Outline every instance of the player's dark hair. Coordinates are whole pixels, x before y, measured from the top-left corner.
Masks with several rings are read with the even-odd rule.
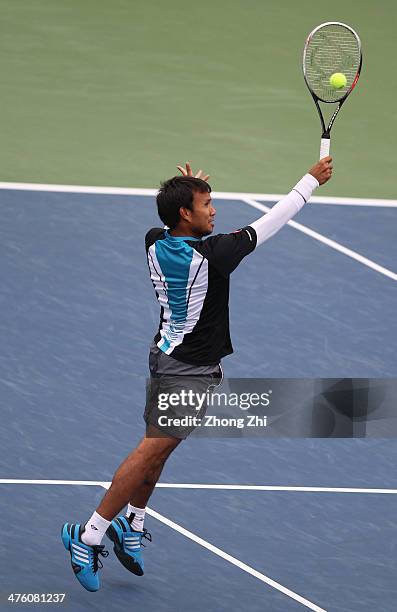
[[[180,219],[179,209],[183,207],[193,211],[193,198],[195,192],[203,193],[207,192],[210,193],[211,189],[210,185],[202,179],[189,176],[176,176],[162,183],[156,198],[159,217],[163,223],[171,229],[176,227]]]

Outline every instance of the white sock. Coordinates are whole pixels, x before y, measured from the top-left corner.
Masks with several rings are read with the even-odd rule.
[[[85,530],[81,538],[84,543],[91,546],[99,545],[105,533],[111,522],[105,519],[101,516],[95,511],[91,517],[87,522],[85,526]]]
[[[128,503],[128,505],[126,513],[127,519],[132,512],[135,515],[132,522],[131,526],[133,530],[138,531],[143,531],[143,527],[145,515],[145,508],[138,508]]]

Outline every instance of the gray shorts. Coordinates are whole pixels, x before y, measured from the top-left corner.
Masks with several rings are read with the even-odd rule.
[[[206,395],[221,383],[223,375],[221,365],[198,366],[185,363],[177,360],[164,353],[153,343],[150,348],[149,361],[150,377],[147,382],[146,393],[146,404],[144,414],[144,419],[147,425],[147,437],[158,437],[169,436],[180,439],[185,439],[199,424],[207,409]]]

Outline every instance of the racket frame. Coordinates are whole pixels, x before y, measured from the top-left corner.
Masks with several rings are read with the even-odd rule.
[[[315,103],[320,120],[322,129],[320,156],[320,159],[329,154],[330,144],[330,132],[337,115],[343,104],[356,85],[360,75],[362,64],[362,47],[360,38],[353,28],[342,22],[324,22],[312,30],[307,37],[304,48],[302,66],[304,79],[311,95]],[[351,31],[357,40],[360,54],[360,60],[357,72],[352,84],[345,94],[338,100],[331,102],[323,99],[314,92],[307,81],[305,69],[305,62],[308,44],[315,33],[320,29],[328,25],[339,25]],[[326,128],[326,126],[319,102],[320,101],[326,104],[338,103],[338,105],[331,117]]]

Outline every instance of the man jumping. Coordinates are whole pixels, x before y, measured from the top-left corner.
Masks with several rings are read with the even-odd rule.
[[[84,524],[65,523],[62,528],[62,542],[70,554],[72,567],[77,579],[88,591],[96,591],[100,588],[99,569],[103,566],[98,555],[108,556],[101,543],[105,533],[112,540],[115,554],[126,569],[137,575],[144,575],[144,566],[141,552],[142,538],[152,539],[143,526],[146,506],[169,455],[195,427],[163,426],[159,422],[158,393],[165,385],[177,392],[182,389],[182,382],[189,378],[204,389],[221,377],[220,359],[233,352],[229,330],[229,276],[245,257],[282,228],[306,204],[315,188],[329,180],[332,174],[332,157],[326,157],[313,166],[291,191],[274,206],[269,213],[236,232],[204,238],[213,232],[216,210],[213,205],[208,177],[200,171],[194,176],[189,163],[178,167],[183,175],[172,178],[162,184],[157,196],[158,215],[167,228],[154,228],[147,233],[145,242],[150,276],[161,308],[159,329],[150,348],[149,361],[150,375],[144,417],[146,424],[146,434],[135,450],[131,452],[115,472],[111,485],[89,520]],[[118,514],[127,505],[125,516]]]

